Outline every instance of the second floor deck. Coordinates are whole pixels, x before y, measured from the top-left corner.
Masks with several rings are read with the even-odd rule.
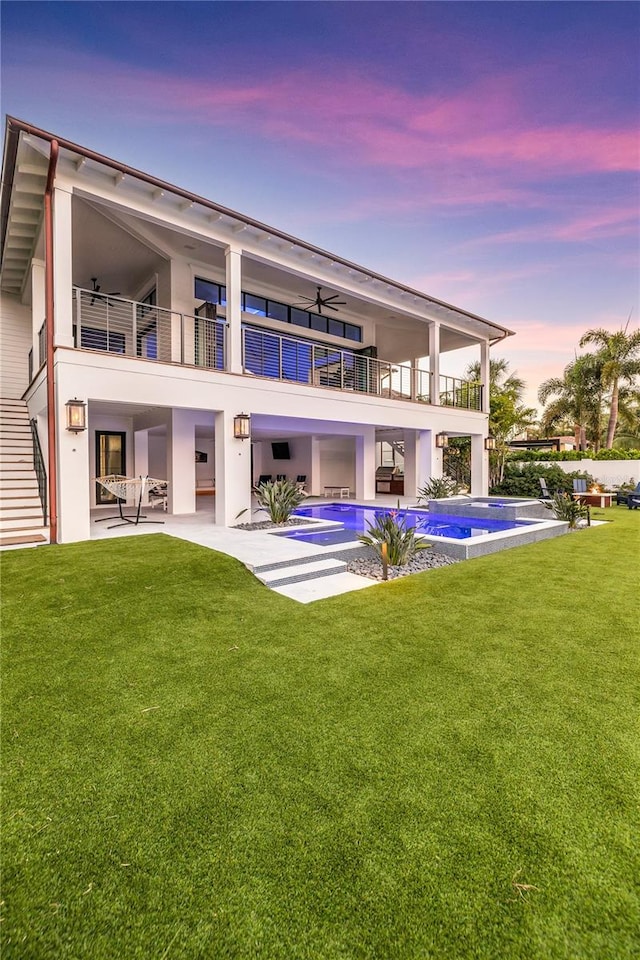
[[[306,384],[313,387],[399,400],[481,411],[483,407],[483,384],[441,374],[435,384],[432,372],[408,363],[394,363],[378,357],[374,346],[347,350],[321,340],[279,333],[245,317],[241,329],[242,373],[246,376]],[[223,373],[229,370],[229,329],[225,318],[218,315],[215,305],[209,304],[193,315],[94,291],[75,288],[74,293],[73,336],[75,348],[135,358],[146,361],[204,368]],[[47,348],[44,324],[38,339],[38,357],[29,356],[29,380],[44,362]]]

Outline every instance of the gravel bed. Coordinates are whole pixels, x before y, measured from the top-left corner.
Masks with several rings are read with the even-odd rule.
[[[388,566],[388,576],[389,580],[460,562],[450,557],[427,550],[423,550],[417,553],[411,561],[403,566]],[[349,561],[347,568],[349,572],[377,580],[383,580],[381,561],[377,555],[365,554],[356,557]]]
[[[252,523],[244,523],[235,525],[234,529],[250,531],[255,531],[278,530],[283,528],[309,524],[309,519],[293,517],[281,524],[276,524],[269,520],[250,522]]]

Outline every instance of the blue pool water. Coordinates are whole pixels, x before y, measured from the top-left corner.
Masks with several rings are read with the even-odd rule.
[[[321,531],[293,531],[286,533],[286,537],[320,545],[330,545],[343,542],[352,542],[357,539],[357,534],[366,532],[369,524],[375,521],[376,516],[384,515],[392,511],[385,509],[338,503],[332,503],[298,508],[294,512],[296,516],[312,519],[334,521],[342,524],[344,528]],[[409,526],[415,526],[418,531],[427,536],[439,536],[461,540],[528,526],[528,521],[467,518],[463,516],[430,513],[418,510],[401,510],[393,512],[405,518]]]

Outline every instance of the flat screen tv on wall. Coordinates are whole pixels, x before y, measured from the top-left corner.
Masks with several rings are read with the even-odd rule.
[[[274,460],[286,460],[290,459],[289,442],[272,442],[272,456]]]

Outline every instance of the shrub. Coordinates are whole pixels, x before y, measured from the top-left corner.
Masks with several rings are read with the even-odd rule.
[[[503,481],[492,488],[491,493],[503,496],[526,497],[540,498],[541,493],[540,476],[546,480],[549,490],[556,492],[573,492],[573,478],[585,478],[588,484],[593,483],[593,478],[583,471],[575,471],[569,474],[565,473],[560,467],[535,463],[526,464],[521,467],[512,463],[505,466],[505,473]]]
[[[399,518],[397,510],[377,514],[373,523],[369,523],[367,533],[358,535],[360,542],[374,548],[378,554],[382,557],[382,545],[387,544],[387,558],[390,565],[404,566],[415,554],[419,550],[431,547],[422,538],[416,536],[416,528],[407,524],[406,517]]]
[[[306,496],[295,482],[288,480],[277,480],[264,483],[253,489],[261,509],[267,512],[272,522],[278,524],[286,523],[292,513],[304,500]]]
[[[461,492],[462,488],[458,482],[449,476],[444,476],[439,478],[430,478],[418,492],[417,498],[418,502],[425,502],[431,499],[439,499],[454,496]]]
[[[555,519],[563,521],[568,521],[570,529],[575,529],[578,520],[587,517],[588,514],[587,507],[578,500],[565,493],[556,493],[550,501],[546,501],[544,505],[553,512]]]

